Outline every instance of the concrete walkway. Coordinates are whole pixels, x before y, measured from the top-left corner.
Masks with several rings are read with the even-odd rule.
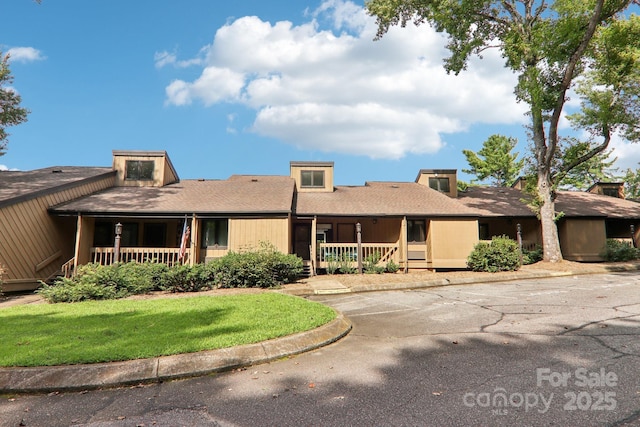
[[[328,324],[314,330],[260,343],[218,350],[121,362],[32,368],[0,368],[0,393],[15,392],[44,392],[70,390],[81,390],[157,381],[209,374],[262,363],[312,350],[339,340],[351,330],[351,322],[340,313],[337,318]],[[640,270],[640,262],[629,263],[600,264],[574,270],[555,271],[542,269],[492,274],[485,273],[461,275],[454,273],[439,273],[426,280],[408,281],[406,277],[398,276],[397,282],[391,279],[376,282],[374,277],[343,283],[338,276],[319,276],[287,286],[275,291],[300,296],[391,290],[416,289],[451,285],[496,282],[588,274],[598,274]],[[0,302],[0,308],[14,305],[42,303],[42,298],[33,294],[13,296]]]

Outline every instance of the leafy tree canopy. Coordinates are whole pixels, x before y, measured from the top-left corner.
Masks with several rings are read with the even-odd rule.
[[[579,141],[573,138],[568,138],[568,141],[561,141],[558,151],[556,173],[554,180],[559,188],[568,189],[572,189],[584,191],[591,187],[594,183],[616,180],[615,174],[616,170],[613,166],[617,158],[609,159],[614,150],[607,150],[595,155],[587,160],[568,171],[563,171],[561,166],[573,162],[578,158],[588,152],[591,148],[590,143]]]
[[[366,4],[370,14],[377,18],[378,37],[382,37],[391,26],[428,23],[438,31],[447,33],[450,56],[445,59],[445,69],[456,74],[465,69],[470,56],[482,54],[487,48],[500,48],[507,67],[516,73],[518,82],[514,90],[517,100],[528,104],[534,163],[537,179],[536,191],[540,209],[544,257],[548,262],[562,260],[555,218],[555,190],[559,177],[606,150],[614,133],[634,142],[640,138],[640,17],[625,14],[631,5],[640,4],[640,0],[560,0],[550,1],[528,0],[368,0]],[[569,117],[574,128],[590,132],[589,149],[571,160],[556,165],[562,138],[559,133],[559,125],[567,99],[567,92],[573,88],[581,98],[581,109]],[[559,173],[553,174],[554,164]]]
[[[517,139],[500,135],[491,135],[483,144],[482,148],[476,153],[468,149],[462,150],[470,167],[469,169],[463,169],[463,172],[475,175],[478,181],[483,181],[489,178],[493,185],[500,187],[512,185],[518,177],[524,165],[524,159],[517,160],[518,153],[511,153],[517,143]]]
[[[28,110],[20,107],[21,98],[10,85],[14,81],[8,63],[9,55],[4,55],[0,51],[0,156],[5,154],[7,139],[9,135],[6,131],[7,127],[19,124],[27,120]]]
[[[626,172],[624,176],[625,187],[624,189],[626,198],[640,201],[640,167],[634,171],[629,168]]]

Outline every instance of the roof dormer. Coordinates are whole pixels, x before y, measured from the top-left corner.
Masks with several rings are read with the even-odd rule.
[[[421,169],[415,181],[416,183],[427,186],[444,194],[455,199],[457,196],[457,169]]]
[[[179,178],[166,152],[164,151],[131,151],[113,150],[113,169],[117,172],[116,181],[116,186],[134,186],[141,187],[145,186],[160,187],[177,182]]]
[[[297,192],[333,192],[334,186],[333,182],[334,174],[334,162],[296,161],[290,161],[290,176],[295,180]]]
[[[618,182],[595,182],[587,191],[587,192],[625,199],[624,190],[624,183]]]

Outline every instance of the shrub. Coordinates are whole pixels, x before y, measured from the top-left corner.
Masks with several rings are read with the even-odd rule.
[[[541,246],[537,245],[534,250],[528,250],[523,248],[523,264],[526,265],[537,263],[543,259],[543,250]]]
[[[397,264],[392,260],[390,260],[387,264],[385,269],[387,273],[396,273],[399,269],[399,265]]]
[[[618,261],[626,261],[640,259],[640,249],[633,247],[630,242],[627,242],[614,239],[607,239],[605,249],[602,257],[607,261],[613,262]]]
[[[339,263],[337,259],[333,255],[329,255],[325,258],[327,262],[327,269],[326,267],[327,274],[336,274],[339,270]]]
[[[206,268],[204,264],[197,264],[193,266],[187,265],[176,265],[168,269],[164,272],[159,289],[171,292],[195,292],[212,289],[215,285],[205,272]]]
[[[79,266],[75,276],[71,278],[60,277],[55,280],[53,285],[44,284],[37,292],[50,302],[76,302],[86,300],[95,300],[121,298],[136,294],[148,293],[159,288],[159,281],[163,273],[168,267],[162,264],[142,263],[126,263],[107,266],[96,264],[90,264]]]
[[[295,255],[288,255],[277,251],[273,245],[262,243],[258,250],[250,250],[242,252],[230,252],[223,257],[213,261],[211,267],[214,273],[214,279],[217,286],[224,288],[247,288],[251,287],[266,288],[278,286],[284,283],[289,283],[296,280],[303,272],[303,261]]]
[[[346,254],[343,254],[338,261],[339,271],[342,274],[354,274],[358,272],[357,268],[352,265],[353,262],[352,257]]]
[[[519,253],[517,243],[506,236],[494,237],[490,243],[482,242],[477,244],[467,260],[467,264],[470,269],[474,271],[492,272],[505,271],[516,271],[519,267]]]
[[[379,252],[376,251],[364,258],[363,267],[363,272],[369,274],[379,274],[384,273],[385,267],[380,266],[376,265],[379,263],[381,257]]]

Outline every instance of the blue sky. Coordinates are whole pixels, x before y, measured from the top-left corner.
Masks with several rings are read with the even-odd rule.
[[[110,166],[112,150],[167,150],[181,178],[226,178],[233,174],[288,174],[290,160],[335,160],[337,184],[361,185],[366,180],[413,181],[421,168],[467,168],[462,149],[478,150],[489,135],[499,133],[519,138],[521,154],[526,151],[524,106],[516,103],[512,91],[516,79],[504,67],[498,52],[487,52],[483,60],[474,60],[460,76],[447,76],[441,65],[445,54],[443,38],[427,27],[394,29],[380,41],[373,41],[375,22],[363,10],[363,1],[325,0],[284,1],[138,0],[43,0],[41,4],[28,0],[13,0],[2,5],[3,23],[0,29],[0,51],[12,53],[13,88],[21,94],[23,106],[32,110],[27,123],[10,128],[8,153],[0,158],[0,169],[27,170],[56,165]],[[636,167],[640,159],[640,147],[614,141],[619,168]]]

